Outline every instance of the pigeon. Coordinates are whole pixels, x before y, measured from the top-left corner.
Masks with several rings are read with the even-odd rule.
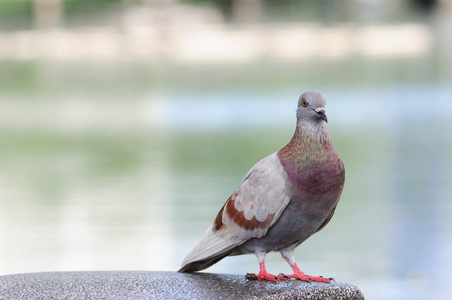
[[[300,96],[296,113],[297,119],[295,132],[289,143],[278,151],[261,160],[251,168],[235,192],[229,197],[212,224],[198,243],[183,261],[179,272],[194,272],[206,269],[227,256],[247,254],[256,254],[259,263],[260,271],[257,275],[257,279],[272,281],[291,279],[320,282],[330,282],[332,278],[316,277],[303,273],[294,258],[294,250],[310,236],[324,228],[333,216],[344,186],[345,178],[345,171],[343,163],[333,147],[326,130],[327,117],[325,112],[326,98],[324,94],[318,91],[307,91]],[[292,275],[273,275],[268,273],[265,266],[266,252],[279,251],[282,257],[294,271]]]

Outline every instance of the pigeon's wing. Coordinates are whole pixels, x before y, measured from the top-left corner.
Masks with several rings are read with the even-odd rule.
[[[282,166],[276,152],[260,161],[250,170],[241,184],[235,192],[227,201],[219,213],[214,223],[214,232],[218,235],[227,237],[231,236],[238,239],[243,242],[252,238],[260,238],[264,236],[268,230],[278,219],[290,201],[288,179],[287,175]]]
[[[196,271],[204,269],[231,253],[232,249],[252,238],[259,238],[264,236],[272,225],[276,222],[290,201],[287,175],[282,166],[276,152],[257,163],[247,174],[239,187],[226,202],[216,218],[214,223],[206,232],[199,242],[183,261],[181,271],[186,272]]]
[[[336,207],[337,205],[332,209],[332,210],[328,217],[325,220],[317,230],[316,232],[317,232],[323,229],[329,222],[332,218],[335,212]]]

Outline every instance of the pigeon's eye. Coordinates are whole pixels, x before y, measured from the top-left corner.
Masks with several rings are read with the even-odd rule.
[[[307,107],[308,105],[307,101],[306,100],[302,100],[302,102],[301,103],[303,107]]]

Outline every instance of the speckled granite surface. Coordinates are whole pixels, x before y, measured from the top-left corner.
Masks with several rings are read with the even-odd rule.
[[[134,271],[91,271],[89,272],[61,272],[35,273],[0,276],[0,299],[113,299],[117,300],[124,299],[132,300],[145,299],[344,299],[364,299],[363,295],[359,289],[355,286],[344,283],[310,283],[292,280],[279,282],[247,281],[243,275],[200,273],[191,274],[172,272]]]

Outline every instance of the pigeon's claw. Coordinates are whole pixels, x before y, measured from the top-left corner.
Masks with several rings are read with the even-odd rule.
[[[279,279],[282,280],[287,280],[291,278],[286,275],[282,273],[279,273],[278,276]]]
[[[288,278],[292,278],[308,282],[321,282],[330,283],[331,281],[331,280],[326,278],[313,276],[304,274],[303,272],[299,271],[300,272],[296,272],[291,275],[287,275]]]

